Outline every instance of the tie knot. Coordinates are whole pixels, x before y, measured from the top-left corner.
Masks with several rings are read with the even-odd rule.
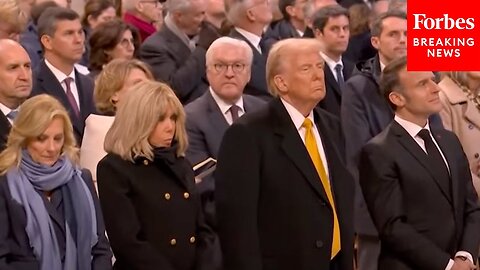
[[[9,119],[13,120],[15,119],[18,113],[18,110],[12,110],[6,115]]]
[[[313,125],[312,121],[308,118],[305,118],[304,123],[303,121],[302,127],[306,128],[305,129],[309,130],[311,129]]]
[[[430,137],[430,133],[428,129],[422,129],[417,135],[425,141],[432,139]]]
[[[65,81],[66,85],[70,85],[71,83],[72,81],[73,83],[73,78],[69,77],[68,77],[64,79],[64,83]]]
[[[343,68],[342,64],[337,64],[335,67],[335,71],[338,72],[342,72]]]

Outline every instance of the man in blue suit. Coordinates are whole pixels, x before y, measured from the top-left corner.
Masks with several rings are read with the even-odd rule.
[[[261,98],[243,94],[244,88],[250,79],[253,54],[249,45],[244,41],[228,37],[222,37],[213,42],[206,54],[206,72],[210,87],[203,95],[186,106],[187,121],[186,125],[189,138],[189,147],[187,151],[187,157],[192,164],[196,164],[210,157],[217,159],[217,154],[223,135],[228,127],[239,117],[246,113],[262,107],[266,103]],[[213,219],[214,205],[209,206],[213,201],[214,180],[209,177],[204,179],[199,186],[206,205],[207,218]]]

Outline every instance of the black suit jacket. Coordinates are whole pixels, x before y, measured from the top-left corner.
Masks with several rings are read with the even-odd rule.
[[[6,144],[11,127],[11,125],[6,116],[0,110],[0,151],[1,151],[6,148]]]
[[[31,247],[25,228],[27,222],[25,212],[22,206],[12,199],[9,189],[6,176],[0,176],[0,269],[5,270],[40,270],[40,265],[38,260],[35,256]],[[105,235],[105,228],[103,218],[98,199],[89,170],[82,170],[82,177],[89,188],[93,199],[96,212],[98,238],[98,242],[92,249],[92,270],[107,270],[112,269],[111,262],[112,255],[108,241]],[[58,189],[52,193],[51,202],[41,193],[46,209],[51,219],[58,241],[61,254],[63,261],[65,254],[65,222],[63,210],[63,203],[61,191]]]
[[[339,123],[337,119],[321,109],[315,110],[315,122],[320,134],[327,158],[330,179],[340,225],[342,249],[334,261],[334,267],[330,260],[333,225],[333,213],[321,182],[304,144],[280,99],[274,99],[265,107],[258,111],[244,116],[231,126],[224,135],[220,150],[216,175],[216,195],[218,227],[226,270],[297,270],[326,269],[353,270],[353,203],[352,198],[354,189],[351,177],[345,169],[343,158],[342,136]]]
[[[394,120],[386,129],[375,137],[362,149],[360,167],[360,182],[366,202],[379,233],[382,244],[378,270],[397,269],[401,270],[414,269],[445,269],[450,258],[453,258],[457,251],[467,251],[476,259],[480,240],[480,209],[477,203],[477,196],[474,190],[468,163],[458,138],[452,132],[442,129],[431,129],[433,135],[447,161],[451,177],[452,201],[440,186],[431,167],[428,166],[427,155],[406,130]]]
[[[340,110],[342,97],[344,89],[340,89],[340,87],[332,72],[325,62],[324,73],[326,90],[326,94],[323,100],[319,102],[318,106],[335,115],[340,115]],[[342,59],[343,65],[343,75],[345,83],[351,76],[355,68],[354,63],[344,58]]]
[[[48,94],[58,99],[67,110],[71,119],[75,136],[79,146],[81,144],[85,126],[85,121],[88,116],[96,111],[93,99],[93,95],[94,83],[92,79],[82,74],[75,70],[75,81],[79,97],[80,111],[80,117],[77,117],[75,113],[72,110],[65,91],[60,83],[52,72],[47,66],[43,60],[34,72],[33,86],[31,96],[42,94]]]
[[[198,45],[192,52],[189,47],[164,24],[161,30],[146,39],[140,48],[140,55],[141,59],[150,65],[156,79],[168,83],[182,103],[186,104],[201,96],[208,86],[205,73],[205,58],[206,50]]]
[[[266,64],[267,56],[268,52],[263,51],[263,54],[260,54],[258,50],[249,42],[247,38],[242,35],[237,31],[233,28],[228,36],[230,37],[242,40],[246,42],[251,47],[253,54],[253,61],[251,69],[251,77],[245,88],[244,93],[250,95],[257,96],[267,101],[271,100],[272,96],[270,94],[268,90],[266,79]]]

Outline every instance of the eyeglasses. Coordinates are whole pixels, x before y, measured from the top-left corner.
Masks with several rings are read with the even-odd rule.
[[[214,68],[217,73],[222,73],[226,71],[227,71],[228,67],[232,67],[231,68],[234,73],[240,73],[245,69],[246,65],[241,63],[226,64],[222,63],[218,63],[213,65]]]
[[[131,39],[123,38],[125,39],[122,39],[119,43],[122,47],[126,48],[131,45],[131,46],[135,48],[135,42],[133,38]]]
[[[153,0],[143,0],[139,2],[144,3],[150,3],[154,4],[155,8],[160,7],[162,7],[162,5],[159,1]]]

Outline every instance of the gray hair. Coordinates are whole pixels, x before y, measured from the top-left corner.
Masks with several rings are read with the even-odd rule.
[[[191,6],[191,1],[193,0],[167,0],[164,5],[167,11],[170,12],[179,11],[183,11],[187,9]]]
[[[244,14],[248,7],[252,4],[252,0],[224,0],[225,6],[225,10],[227,19],[233,24],[237,23],[241,16],[242,15]]]
[[[212,43],[206,53],[206,63],[209,64],[212,60],[214,50],[215,51],[221,48],[222,45],[229,45],[244,49],[244,50],[247,54],[247,56],[248,64],[252,65],[251,64],[253,60],[253,53],[251,48],[245,41],[224,36],[217,39]]]

